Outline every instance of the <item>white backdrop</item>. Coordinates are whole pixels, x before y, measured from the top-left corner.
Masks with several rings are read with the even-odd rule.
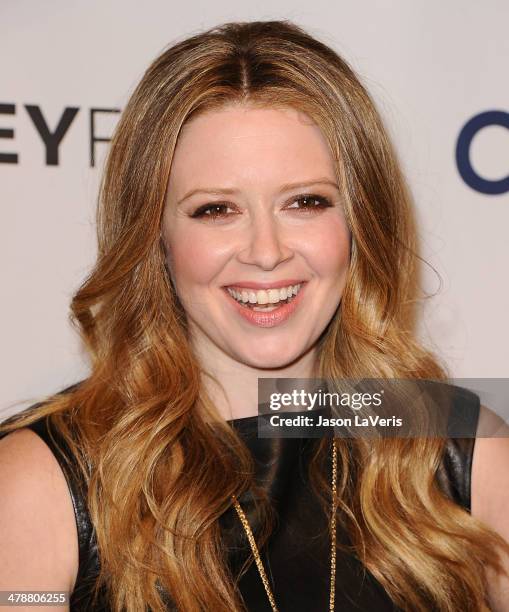
[[[470,161],[477,175],[492,182],[509,176],[509,81],[507,77],[509,4],[504,0],[483,2],[451,0],[445,3],[399,0],[385,1],[259,0],[255,3],[241,3],[230,0],[174,2],[159,0],[132,1],[2,0],[0,7],[0,184],[2,292],[0,409],[17,412],[26,402],[70,384],[86,374],[87,367],[77,336],[68,323],[69,300],[93,263],[95,252],[94,215],[101,163],[108,143],[95,143],[96,167],[90,167],[91,109],[121,109],[146,67],[164,47],[191,34],[229,20],[291,19],[340,52],[352,65],[375,98],[395,141],[417,204],[424,258],[438,271],[444,283],[440,288],[435,274],[425,270],[426,289],[440,292],[424,304],[420,329],[421,338],[448,362],[453,377],[509,377],[509,289],[506,272],[509,259],[509,187],[497,195],[487,195],[466,184],[456,166],[455,151],[459,134],[468,120],[487,111],[500,111],[506,125],[489,125],[476,134],[470,146]],[[71,122],[58,147],[53,147],[49,159],[41,133],[44,122],[53,133],[66,109]],[[119,115],[95,110],[95,136],[108,138]]]

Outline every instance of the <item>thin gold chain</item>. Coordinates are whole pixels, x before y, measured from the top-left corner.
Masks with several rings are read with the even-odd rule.
[[[335,510],[337,490],[336,488],[337,472],[337,448],[334,436],[332,439],[332,491],[331,524],[331,561],[330,584],[329,612],[334,612],[335,598],[336,555],[336,514]],[[248,538],[255,560],[255,561],[273,612],[279,612],[272,593],[269,584],[259,552],[251,529],[245,514],[240,505],[235,495],[232,495],[233,502],[240,519]]]

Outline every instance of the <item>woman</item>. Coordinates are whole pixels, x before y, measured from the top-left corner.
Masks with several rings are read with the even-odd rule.
[[[112,142],[102,188],[98,218],[99,251],[96,266],[73,300],[72,310],[93,360],[90,377],[3,425],[3,431],[19,430],[0,441],[1,485],[5,502],[0,515],[1,560],[8,569],[0,580],[1,589],[24,588],[72,591],[71,610],[241,610],[243,601],[248,610],[472,610],[507,610],[502,573],[508,552],[508,524],[498,511],[509,482],[502,462],[508,458],[507,440],[477,440],[472,475],[476,480],[470,511],[470,466],[474,442],[434,438],[363,440],[257,439],[256,430],[258,377],[314,378],[374,377],[446,380],[445,370],[411,336],[415,256],[409,198],[394,154],[373,103],[347,64],[330,49],[289,22],[228,23],[169,47],[149,68],[125,109]],[[456,402],[472,412],[474,432],[479,410],[478,397],[458,388]],[[34,560],[32,547],[48,552]]]

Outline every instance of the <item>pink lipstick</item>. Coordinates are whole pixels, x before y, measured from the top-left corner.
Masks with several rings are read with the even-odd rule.
[[[224,291],[228,300],[232,305],[236,312],[251,324],[260,327],[274,327],[286,321],[295,311],[298,307],[301,301],[307,285],[307,282],[300,281],[301,286],[296,296],[294,296],[291,302],[284,303],[272,310],[267,312],[253,310],[250,308],[241,304],[230,295],[225,287]],[[265,286],[273,285],[266,288],[274,288],[281,285],[281,283],[266,283]],[[248,288],[249,282],[242,286]],[[259,283],[254,288],[261,288]]]

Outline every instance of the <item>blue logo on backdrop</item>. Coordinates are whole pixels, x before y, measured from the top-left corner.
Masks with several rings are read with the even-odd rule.
[[[472,141],[476,134],[485,127],[492,126],[500,126],[509,129],[509,113],[502,111],[486,111],[475,116],[468,121],[463,127],[458,138],[456,148],[456,161],[459,173],[467,185],[478,192],[491,195],[497,195],[505,193],[509,191],[509,173],[506,177],[499,180],[489,180],[479,176],[472,166],[470,160],[470,149]]]

